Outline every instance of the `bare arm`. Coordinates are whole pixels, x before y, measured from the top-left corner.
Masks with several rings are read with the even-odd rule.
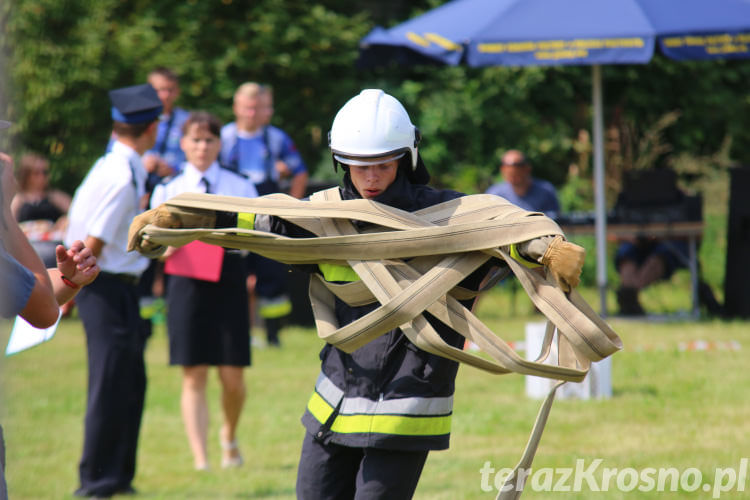
[[[90,249],[93,255],[98,258],[101,255],[102,249],[105,243],[104,241],[98,238],[91,236],[87,236],[84,242],[86,247]]]
[[[50,278],[41,260],[15,221],[6,219],[7,227],[3,235],[3,241],[9,254],[34,275],[35,283],[28,300],[20,315],[34,326],[39,328],[51,326],[58,318],[58,304],[55,298]],[[6,215],[10,217],[9,210]]]
[[[100,270],[95,257],[90,249],[85,247],[83,242],[75,241],[68,250],[60,244],[56,248],[57,268],[48,270],[53,287],[56,300],[60,305],[72,299],[77,294],[81,287],[88,285],[98,276]]]
[[[70,196],[66,193],[62,191],[56,190],[52,190],[49,194],[49,199],[59,210],[65,214],[69,211],[72,200]]]
[[[13,198],[11,202],[10,208],[13,219],[16,220],[18,219],[18,215],[23,204],[24,204],[25,198],[22,193],[17,193]]]
[[[7,252],[34,275],[35,283],[30,296],[20,315],[32,325],[39,328],[49,327],[55,323],[58,317],[58,304],[56,300],[50,278],[41,260],[18,226],[13,222],[8,228],[3,238]]]
[[[290,189],[289,194],[295,198],[300,199],[304,197],[307,188],[308,174],[307,172],[301,172],[293,177],[291,181]]]
[[[58,317],[59,306],[72,299],[82,287],[92,282],[98,276],[99,268],[90,249],[84,247],[83,242],[77,241],[68,249],[59,244],[55,251],[59,267],[47,270],[17,225],[8,239],[4,238],[8,252],[34,274],[35,282],[31,294],[20,316],[37,328],[45,328],[54,324]]]
[[[11,210],[11,201],[16,193],[16,183],[13,173],[13,165],[12,158],[1,152],[0,157],[2,200],[2,223],[1,227],[3,243],[7,252],[34,275],[35,281],[32,291],[26,304],[20,314],[25,319],[35,327],[48,327],[56,322],[58,315],[58,305],[55,299],[51,282],[43,263],[16,222]]]

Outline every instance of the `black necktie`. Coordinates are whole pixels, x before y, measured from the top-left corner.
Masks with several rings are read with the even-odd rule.
[[[210,183],[206,177],[202,177],[201,179],[201,183],[205,186],[205,193],[209,194],[210,192],[211,194],[211,187]]]
[[[161,142],[158,148],[160,156],[163,156],[167,146],[169,139],[169,137],[174,120],[175,112],[173,111],[170,116],[167,123],[165,132]]]

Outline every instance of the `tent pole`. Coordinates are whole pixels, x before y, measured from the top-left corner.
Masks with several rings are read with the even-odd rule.
[[[604,160],[603,118],[601,65],[592,65],[592,91],[593,119],[594,179],[595,209],[595,225],[597,284],[600,295],[600,316],[607,317],[606,293],[607,289],[607,257],[606,224],[606,206],[604,177],[605,173]]]

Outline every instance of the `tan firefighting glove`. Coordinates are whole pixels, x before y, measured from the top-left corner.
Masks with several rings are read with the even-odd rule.
[[[161,204],[157,207],[136,216],[133,220],[129,229],[127,251],[136,250],[145,256],[153,258],[161,255],[166,251],[166,247],[149,242],[143,238],[142,231],[145,226],[151,224],[163,228],[177,229],[182,228],[214,228],[216,221],[216,216],[213,211],[194,209],[188,209]]]
[[[567,241],[561,236],[556,236],[548,246],[544,254],[539,260],[549,271],[563,290],[567,292],[576,287],[579,283],[585,256],[585,249],[578,245]]]

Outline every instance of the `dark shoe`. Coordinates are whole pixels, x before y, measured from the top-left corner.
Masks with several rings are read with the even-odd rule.
[[[86,498],[93,496],[93,493],[89,491],[89,490],[82,487],[80,487],[73,492],[73,496],[77,497]]]
[[[85,488],[81,487],[76,490],[72,493],[75,497],[86,498],[93,500],[107,500],[111,498],[111,495],[107,495],[99,494],[93,492]]]
[[[621,287],[616,292],[619,309],[620,314],[624,316],[641,316],[645,315],[645,311],[639,302],[638,297],[638,290],[633,288]]]
[[[272,339],[268,339],[267,344],[270,347],[280,348],[281,347],[280,340],[277,338],[270,338]]]
[[[267,336],[267,342],[268,346],[273,347],[280,347],[280,341],[279,334],[281,327],[281,318],[265,318],[264,322]]]
[[[129,496],[138,494],[138,492],[135,488],[131,486],[127,486],[127,487],[120,489],[115,492],[116,495],[127,495]]]
[[[720,317],[724,315],[724,311],[722,306],[716,298],[710,286],[704,281],[700,281],[698,285],[698,294],[699,304],[705,308],[710,316],[718,316]]]

